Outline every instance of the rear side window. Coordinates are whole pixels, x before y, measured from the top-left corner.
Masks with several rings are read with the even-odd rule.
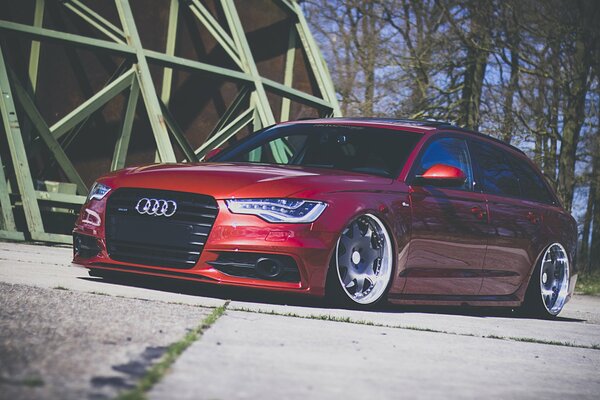
[[[518,177],[521,194],[524,199],[550,204],[554,203],[554,198],[543,181],[543,179],[533,168],[530,164],[521,159],[514,157],[510,157]]]
[[[467,177],[465,184],[457,189],[468,190],[472,189],[473,176],[468,148],[465,140],[456,138],[441,138],[429,144],[420,160],[416,175],[420,175],[436,164],[443,164],[453,166],[462,170]]]
[[[520,196],[519,180],[512,166],[504,152],[491,145],[473,140],[470,144],[471,153],[479,176],[479,181],[476,186],[477,190],[482,190],[486,193],[505,196],[518,197]]]

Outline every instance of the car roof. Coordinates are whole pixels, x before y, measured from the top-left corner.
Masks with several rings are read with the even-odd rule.
[[[306,119],[291,121],[287,123],[303,123],[319,125],[318,124],[366,126],[389,128],[397,130],[408,130],[413,132],[433,134],[451,131],[465,133],[472,136],[489,140],[498,144],[505,148],[526,156],[524,152],[518,148],[492,136],[468,129],[460,127],[449,122],[425,119],[402,119],[388,118],[366,117],[338,117],[334,118]]]

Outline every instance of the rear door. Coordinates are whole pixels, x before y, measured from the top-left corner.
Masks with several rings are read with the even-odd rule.
[[[474,182],[469,152],[464,138],[451,136],[433,139],[425,148],[412,169],[409,181],[435,164],[445,164],[460,168],[468,177],[463,187],[411,186],[412,230],[408,257],[404,274],[407,279],[403,295],[429,296],[453,296],[476,295],[482,283],[481,272],[485,254],[487,231],[487,213],[485,201],[482,194],[473,191]]]
[[[479,294],[483,296],[507,296],[516,292],[529,274],[537,256],[538,244],[540,240],[542,216],[538,200],[538,184],[527,162],[492,144],[472,139],[469,143],[475,169],[478,189],[483,190],[488,203],[490,234],[484,266],[484,278]]]

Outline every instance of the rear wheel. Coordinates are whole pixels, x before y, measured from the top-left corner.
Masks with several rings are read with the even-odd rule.
[[[365,214],[355,219],[345,228],[337,242],[335,251],[330,270],[329,288],[335,298],[343,304],[362,307],[371,306],[379,302],[384,298],[390,283],[393,268],[392,245],[389,233],[380,219],[371,214]]]
[[[555,317],[560,313],[566,302],[568,294],[570,273],[570,267],[567,253],[563,246],[557,242],[548,247],[535,270],[532,276],[526,297],[525,309],[536,316],[547,317]]]

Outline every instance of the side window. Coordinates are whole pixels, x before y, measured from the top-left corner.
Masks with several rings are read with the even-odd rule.
[[[554,200],[547,187],[543,181],[541,176],[525,161],[511,156],[511,161],[513,162],[518,178],[522,197],[529,200],[550,204],[552,204]]]
[[[480,182],[477,182],[477,189],[483,189],[484,192],[491,194],[502,195],[516,197],[520,196],[520,191],[518,178],[511,164],[502,150],[498,149],[492,145],[476,141],[472,141],[470,144],[471,153],[473,156],[475,167],[479,176]]]
[[[441,138],[429,144],[420,160],[419,166],[417,170],[416,175],[422,174],[431,167],[436,164],[443,164],[453,166],[462,170],[467,177],[465,184],[457,189],[466,190],[470,190],[473,186],[473,177],[470,158],[467,146],[465,140],[454,138]]]

